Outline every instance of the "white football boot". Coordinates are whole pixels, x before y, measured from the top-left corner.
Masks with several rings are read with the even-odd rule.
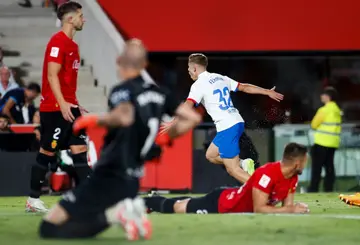
[[[140,197],[136,197],[133,201],[135,214],[136,214],[135,222],[140,236],[141,237],[147,240],[151,239],[152,231],[152,226],[147,214],[147,208],[145,204],[145,201]]]
[[[42,201],[38,198],[33,198],[29,197],[27,200],[25,210],[26,212],[39,213],[47,213],[49,211],[45,206],[43,201]]]
[[[255,164],[254,160],[250,159],[252,158],[248,158],[243,160],[241,158],[240,161],[240,167],[245,171],[251,176],[254,173],[255,169]]]

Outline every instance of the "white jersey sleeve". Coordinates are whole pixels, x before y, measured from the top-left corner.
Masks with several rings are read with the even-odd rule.
[[[236,81],[232,79],[227,76],[224,76],[224,79],[228,81],[230,85],[230,90],[235,92],[239,89],[238,88],[239,83]]]
[[[191,87],[189,94],[187,99],[193,101],[196,105],[200,103],[202,100],[204,96],[204,91],[199,87],[199,83],[197,83],[195,82]]]

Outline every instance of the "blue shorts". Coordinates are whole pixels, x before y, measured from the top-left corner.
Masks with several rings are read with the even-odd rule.
[[[240,154],[239,141],[241,136],[244,131],[244,123],[239,123],[225,130],[218,132],[213,140],[213,142],[219,149],[220,157],[222,158],[226,158],[230,159]]]

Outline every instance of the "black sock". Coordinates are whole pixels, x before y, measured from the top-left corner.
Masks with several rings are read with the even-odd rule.
[[[48,156],[44,154],[40,153],[37,156],[36,160],[36,164],[32,166],[31,173],[30,187],[31,189],[30,193],[30,197],[35,198],[39,198],[41,194],[41,190],[46,174],[47,173],[49,168],[49,164],[57,160],[55,156]]]
[[[94,219],[89,220],[85,221],[77,221],[71,219],[65,223],[61,225],[55,225],[51,223],[46,221],[42,221],[39,229],[39,233],[42,238],[89,238],[95,236],[110,226],[106,221],[105,215],[101,214],[100,216]]]
[[[145,197],[144,199],[147,207],[151,210],[156,212],[165,213],[174,213],[174,205],[177,200],[169,199],[166,198],[161,196],[154,196],[152,197]]]
[[[88,178],[92,171],[89,165],[88,166],[87,156],[87,152],[85,152],[81,153],[72,155],[73,162],[75,169],[75,170],[77,177],[77,185],[83,181]]]
[[[163,201],[167,199],[166,198],[161,196],[155,196],[151,197],[146,197],[144,198],[146,206],[151,210],[157,212],[161,212],[161,206]]]

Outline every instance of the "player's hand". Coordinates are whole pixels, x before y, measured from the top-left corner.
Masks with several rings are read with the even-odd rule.
[[[83,115],[87,113],[89,113],[89,111],[83,107],[79,105],[79,109],[82,116]]]
[[[282,101],[284,97],[284,95],[277,92],[275,90],[276,87],[274,86],[273,88],[269,90],[268,95],[269,97],[278,102]]]
[[[162,122],[160,127],[159,134],[163,134],[168,132],[173,125],[175,124],[176,120],[177,119],[173,119],[170,121],[166,122]]]
[[[303,203],[296,203],[293,207],[293,213],[298,213],[302,214],[309,213],[310,211],[308,205],[307,205]]]
[[[79,106],[66,102],[62,105],[60,105],[60,107],[62,115],[66,121],[72,122],[76,119],[75,118],[71,111],[72,108],[76,108]]]
[[[89,114],[88,115],[80,116],[75,122],[73,126],[73,132],[76,134],[78,134],[81,130],[89,128],[96,127],[98,124],[99,117],[97,115]]]

